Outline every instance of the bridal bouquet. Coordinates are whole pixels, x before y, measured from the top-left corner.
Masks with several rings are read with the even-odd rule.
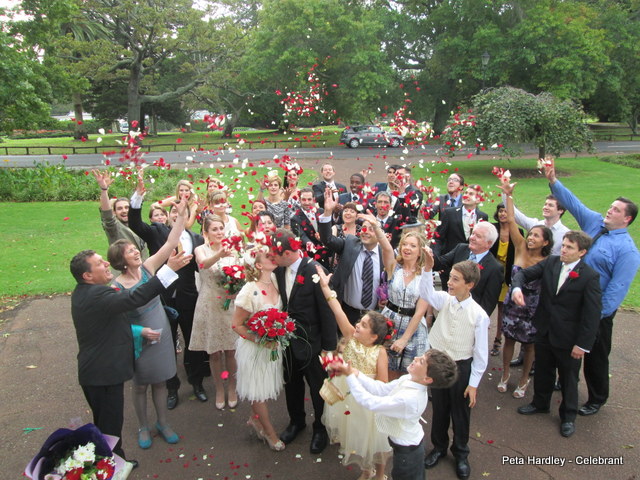
[[[222,266],[222,276],[220,284],[225,290],[228,296],[235,296],[242,288],[246,284],[245,267],[241,265]],[[228,297],[223,301],[223,310],[228,310],[232,299]]]
[[[295,321],[289,318],[287,313],[271,307],[270,309],[262,310],[251,316],[247,322],[247,326],[259,339],[258,344],[263,345],[268,342],[277,342],[284,350],[289,344],[291,339],[296,338],[295,332],[296,326]],[[278,349],[271,350],[271,360],[274,361],[279,358]]]

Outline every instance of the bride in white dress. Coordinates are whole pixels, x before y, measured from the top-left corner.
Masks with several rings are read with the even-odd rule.
[[[276,400],[284,384],[281,351],[277,361],[271,360],[271,349],[281,349],[277,343],[271,342],[259,345],[259,338],[245,325],[250,317],[257,312],[270,308],[283,309],[275,276],[273,272],[277,266],[272,255],[266,246],[256,246],[245,252],[244,259],[247,282],[235,298],[235,311],[232,323],[234,331],[239,335],[236,346],[237,376],[237,392],[240,399],[251,401],[252,415],[246,424],[254,429],[259,438],[267,442],[272,450],[279,451],[284,450],[285,446],[278,436],[270,420],[266,400]]]

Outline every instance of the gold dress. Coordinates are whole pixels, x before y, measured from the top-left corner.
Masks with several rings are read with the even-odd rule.
[[[508,251],[509,241],[505,242],[499,241],[497,253],[496,258],[503,267],[506,268],[506,262]],[[503,303],[510,286],[506,284],[503,279],[502,288],[499,297],[498,301]]]
[[[325,404],[322,420],[327,429],[331,442],[340,444],[340,453],[344,455],[342,463],[346,465],[357,464],[363,469],[373,469],[376,463],[386,463],[387,458],[391,455],[391,449],[386,435],[378,432],[375,422],[374,414],[357,403],[352,396],[348,394],[349,389],[345,376],[335,376],[332,381],[345,395],[345,399],[331,405]],[[378,355],[383,347],[379,345],[367,347],[352,337],[347,343],[342,354],[345,362],[358,369],[362,373],[374,379],[376,375]]]

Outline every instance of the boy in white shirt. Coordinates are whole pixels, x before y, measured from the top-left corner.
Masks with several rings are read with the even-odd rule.
[[[428,403],[427,386],[437,389],[450,387],[456,381],[457,369],[455,362],[446,354],[440,351],[431,349],[421,356],[415,357],[407,369],[409,373],[389,383],[374,380],[364,375],[359,375],[359,371],[347,364],[333,363],[330,368],[338,374],[346,375],[351,394],[358,403],[377,414],[375,418],[378,429],[389,436],[389,442],[393,449],[393,465],[391,475],[394,480],[424,480],[424,433],[420,422],[420,418]]]
[[[449,388],[432,392],[432,402],[433,410],[431,434],[433,448],[425,457],[425,468],[432,468],[445,456],[449,445],[449,424],[453,422],[453,442],[451,449],[456,461],[456,474],[459,479],[465,479],[470,476],[469,447],[470,410],[476,403],[477,389],[488,362],[488,337],[489,317],[481,306],[472,299],[471,291],[480,279],[480,266],[469,259],[453,265],[447,285],[448,292],[434,290],[431,270],[434,264],[432,249],[426,247],[427,256],[420,286],[421,297],[440,312],[429,334],[429,341],[432,348],[440,349],[450,355],[457,365],[458,380]]]

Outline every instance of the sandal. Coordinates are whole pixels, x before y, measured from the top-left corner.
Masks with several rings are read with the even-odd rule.
[[[504,377],[501,377],[501,379],[497,387],[497,390],[501,393],[505,393],[507,390],[507,384],[509,380],[510,377],[510,373],[505,380]]]
[[[491,348],[490,355],[493,356],[498,356],[500,353],[500,348],[502,344],[501,339],[502,338],[495,337],[492,349]]]
[[[518,385],[516,389],[514,390],[513,395],[514,398],[520,399],[524,397],[526,393],[527,388],[531,380],[530,377],[523,386]]]

